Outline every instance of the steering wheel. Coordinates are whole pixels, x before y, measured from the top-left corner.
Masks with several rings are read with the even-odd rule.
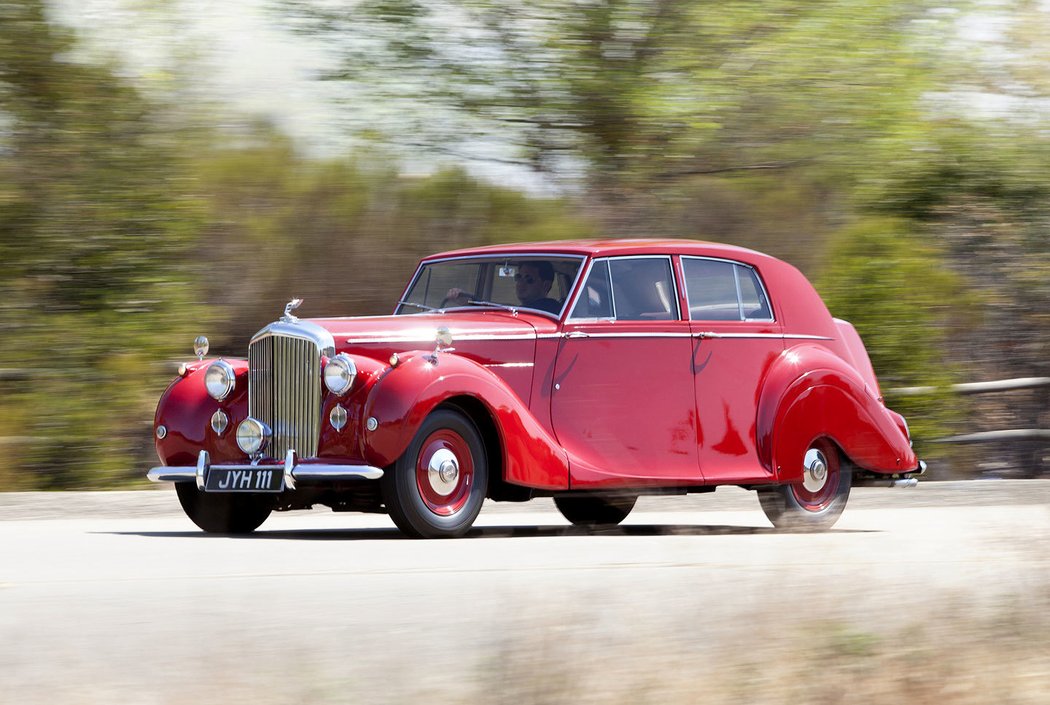
[[[445,308],[450,302],[454,302],[464,298],[468,302],[475,299],[474,295],[470,292],[466,291],[460,291],[458,295],[454,296],[446,296],[442,301],[439,308]]]

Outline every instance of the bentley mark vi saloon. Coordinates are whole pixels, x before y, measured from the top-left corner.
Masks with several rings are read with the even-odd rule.
[[[834,318],[800,271],[770,256],[733,246],[678,240],[614,240],[503,245],[444,253],[422,259],[391,316],[301,319],[292,314],[301,301],[290,301],[282,317],[253,336],[244,359],[207,359],[207,339],[195,340],[196,360],[186,363],[160,399],[155,419],[155,443],[162,464],[147,473],[154,482],[174,482],[185,514],[205,532],[242,533],[256,530],[272,512],[326,505],[337,511],[387,512],[404,533],[418,537],[456,537],[470,530],[485,500],[520,501],[548,495],[568,521],[581,525],[617,524],[627,516],[640,494],[685,494],[732,484],[756,491],[760,506],[774,526],[805,530],[827,529],[837,520],[854,485],[909,486],[926,468],[912,452],[906,420],[885,406],[865,348],[851,324]]]

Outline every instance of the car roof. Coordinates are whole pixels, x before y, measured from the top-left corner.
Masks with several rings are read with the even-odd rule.
[[[482,255],[519,254],[523,253],[536,254],[542,253],[580,255],[596,257],[621,255],[672,254],[725,258],[748,262],[769,258],[769,256],[746,248],[720,243],[680,239],[635,238],[631,239],[603,239],[527,242],[477,247],[444,252],[428,256],[424,261],[454,257]]]

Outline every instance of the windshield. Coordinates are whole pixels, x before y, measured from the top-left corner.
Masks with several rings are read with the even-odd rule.
[[[427,263],[422,267],[396,311],[398,315],[425,313],[432,310],[493,306],[535,310],[559,317],[575,282],[583,257],[526,254],[513,256],[462,258]]]

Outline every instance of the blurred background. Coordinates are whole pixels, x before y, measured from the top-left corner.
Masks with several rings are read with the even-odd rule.
[[[292,296],[305,297],[301,316],[387,314],[421,255],[486,243],[588,237],[665,236],[717,240],[752,247],[794,262],[813,280],[835,315],[853,321],[865,339],[889,405],[906,415],[934,479],[1047,476],[1049,387],[1037,382],[995,394],[959,394],[953,384],[1050,376],[1050,1],[1028,0],[960,2],[852,0],[686,2],[677,0],[228,0],[0,0],[0,453],[0,487],[8,490],[137,487],[155,459],[150,431],[154,405],[197,334],[207,334],[217,353],[243,356],[249,336],[277,316]],[[1028,431],[995,443],[942,442],[1001,429]]]

